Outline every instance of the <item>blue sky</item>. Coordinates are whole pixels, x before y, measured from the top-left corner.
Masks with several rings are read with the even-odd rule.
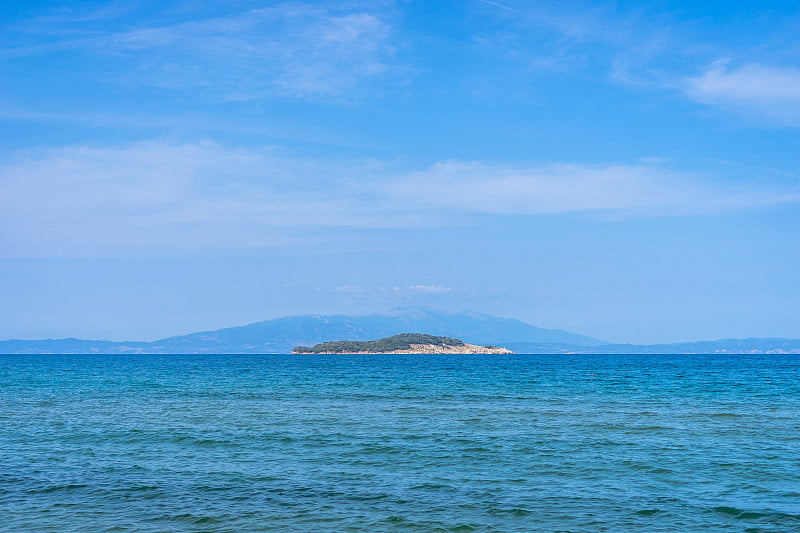
[[[615,341],[652,342],[751,336],[800,337],[797,303],[800,299],[800,6],[791,2],[695,2],[379,1],[369,2],[157,1],[11,2],[0,4],[0,290],[4,299],[0,338],[77,337],[143,340],[302,313],[369,313],[404,304],[481,311]]]

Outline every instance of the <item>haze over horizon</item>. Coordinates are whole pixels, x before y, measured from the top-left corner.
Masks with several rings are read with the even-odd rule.
[[[368,314],[406,305],[481,312],[616,342],[651,343],[742,337],[799,337],[800,203],[800,6],[789,3],[627,2],[420,1],[210,2],[12,1],[0,5],[0,287],[3,298],[0,339],[74,338],[142,341],[302,314]]]

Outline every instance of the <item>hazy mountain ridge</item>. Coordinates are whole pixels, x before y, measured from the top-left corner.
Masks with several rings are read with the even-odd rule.
[[[418,332],[433,335],[455,337],[474,344],[500,344],[504,342],[549,342],[573,344],[583,346],[605,344],[597,339],[561,330],[552,330],[536,327],[517,320],[466,311],[459,313],[451,313],[414,307],[395,308],[388,313],[356,316],[350,315],[305,315],[286,317],[235,327],[166,338],[150,344],[167,353],[201,352],[220,353],[237,352],[288,353],[296,345],[312,345],[327,341],[344,340],[365,341],[410,332]]]
[[[470,344],[502,346],[520,353],[800,353],[800,340],[772,338],[766,339],[731,339],[651,345],[612,344],[593,338],[561,330],[544,329],[513,319],[466,311],[458,313],[441,312],[417,307],[394,308],[390,313],[355,316],[349,315],[305,315],[285,317],[234,327],[170,337],[151,342],[122,342],[75,339],[19,340],[0,341],[0,353],[161,353],[289,353],[295,346],[342,340],[365,341],[411,332],[458,338]]]
[[[396,308],[386,314],[354,315],[302,315],[285,317],[239,326],[170,337],[151,342],[128,342],[94,341],[75,339],[52,339],[37,341],[0,341],[0,353],[126,353],[130,352],[151,353],[288,353],[297,345],[312,345],[328,341],[345,340],[364,341],[412,332],[459,338],[469,343],[481,345],[513,342],[562,343],[581,346],[602,345],[604,341],[566,331],[541,328],[513,319],[466,311],[453,313],[414,307]]]

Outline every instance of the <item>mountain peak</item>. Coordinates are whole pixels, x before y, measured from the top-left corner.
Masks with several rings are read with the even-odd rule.
[[[391,309],[388,315],[391,316],[405,316],[409,317],[420,318],[433,315],[434,314],[440,314],[444,312],[419,306],[399,306]]]

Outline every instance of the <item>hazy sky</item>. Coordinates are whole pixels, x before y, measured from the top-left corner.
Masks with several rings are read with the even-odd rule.
[[[5,1],[0,8],[0,338],[77,337],[144,340],[302,313],[368,313],[404,304],[484,312],[615,341],[650,342],[750,336],[800,337],[800,3],[781,1],[665,1],[571,2],[503,0],[324,2],[202,1]]]

